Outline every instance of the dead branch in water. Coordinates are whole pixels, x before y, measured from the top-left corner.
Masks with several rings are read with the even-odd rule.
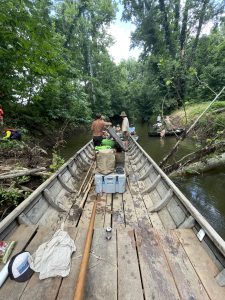
[[[196,125],[201,118],[208,110],[212,105],[218,98],[223,92],[225,88],[225,85],[220,91],[210,103],[206,108],[195,121],[188,129],[185,133],[181,135],[181,136],[168,155],[164,157],[162,161],[160,162],[159,166],[162,167],[163,167],[168,160],[175,152],[180,144],[186,137],[190,132]]]

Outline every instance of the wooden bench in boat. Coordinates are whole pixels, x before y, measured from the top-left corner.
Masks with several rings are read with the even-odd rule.
[[[28,206],[18,207],[12,218],[13,227],[10,223],[10,215],[6,221],[11,228],[6,227],[6,222],[0,227],[0,231],[7,239],[19,241],[13,253],[26,249],[32,253],[44,242],[48,241],[63,221],[65,228],[74,240],[77,248],[71,259],[71,272],[67,278],[51,278],[40,281],[35,273],[29,281],[20,283],[8,279],[0,289],[0,299],[73,299],[88,225],[94,202],[97,201],[97,208],[84,299],[210,299],[225,299],[225,287],[218,284],[218,274],[222,274],[224,267],[224,242],[213,230],[205,220],[192,206],[182,194],[146,154],[136,142],[131,140],[129,151],[126,154],[127,186],[125,194],[110,194],[96,195],[91,174],[93,167],[91,160],[92,147],[88,146],[89,151],[84,147],[81,152],[84,159],[84,153],[88,153],[89,157],[88,163],[89,171],[86,175],[80,176],[84,166],[77,169],[81,159],[73,159],[62,168],[64,176],[60,178],[75,192],[69,192],[64,185],[59,182],[58,175],[40,187],[41,196],[47,187],[52,201],[60,203],[66,207],[64,201],[69,202],[66,210],[61,212],[49,202],[45,214],[33,220],[33,225],[26,221],[26,217],[30,222],[34,212],[34,208],[38,204],[36,210],[41,208],[39,199],[40,195],[30,196]],[[108,225],[113,228],[111,241],[105,238],[105,229]],[[201,227],[207,233],[201,243],[196,235]],[[24,212],[25,224],[19,225],[18,218]],[[70,197],[71,201],[67,201],[66,194]],[[81,176],[83,180],[78,181]]]

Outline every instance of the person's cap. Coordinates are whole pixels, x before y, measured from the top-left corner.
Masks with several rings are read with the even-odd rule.
[[[29,279],[30,279],[34,272],[30,267],[29,261],[30,253],[25,251],[26,252],[21,252],[12,257],[9,263],[8,267],[9,277],[13,280],[17,281],[18,282],[23,282],[28,280]]]
[[[125,111],[121,112],[120,116],[125,117],[127,116],[125,112],[123,112]]]

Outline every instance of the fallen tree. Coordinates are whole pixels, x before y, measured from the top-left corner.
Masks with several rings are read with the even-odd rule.
[[[171,173],[170,176],[171,177],[175,177],[183,175],[191,175],[200,174],[225,165],[225,153],[223,153],[212,157],[208,158],[203,161],[196,162],[190,165],[186,166],[183,167],[178,170]]]
[[[168,155],[167,154],[159,164],[159,166],[163,168],[164,171],[164,166],[165,164],[168,160],[177,150],[180,144],[186,137],[194,128],[198,122],[202,117],[209,109],[212,105],[219,97],[223,92],[225,88],[225,85],[220,91],[205,109],[194,122],[184,133],[185,134],[182,134],[177,142],[171,150]]]
[[[173,164],[164,168],[164,171],[168,174],[175,171],[180,168],[182,168],[181,169],[190,164],[197,161],[198,160],[200,160],[207,155],[214,153],[218,150],[222,153],[225,149],[225,142],[220,142],[212,145],[208,145],[202,148],[183,157],[179,160],[177,161]]]
[[[30,175],[39,172],[45,171],[47,169],[44,167],[39,167],[41,168],[29,169],[28,169],[20,171],[16,171],[4,173],[0,175],[0,180],[15,178],[17,177]]]

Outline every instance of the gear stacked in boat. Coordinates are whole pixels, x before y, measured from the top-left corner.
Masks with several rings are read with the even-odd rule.
[[[95,179],[96,193],[125,193],[126,177],[124,170],[124,153],[116,153],[116,149],[107,149],[103,150],[99,149],[99,150],[96,154],[96,170]]]

